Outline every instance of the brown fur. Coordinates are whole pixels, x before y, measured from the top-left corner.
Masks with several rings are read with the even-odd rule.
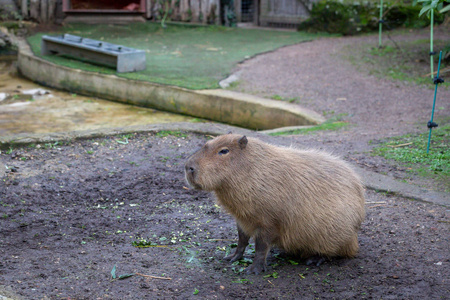
[[[278,147],[263,142],[257,139],[228,134],[216,138],[206,143],[203,148],[191,156],[186,163],[186,179],[195,188],[214,192],[220,204],[235,217],[238,226],[240,242],[236,253],[228,258],[235,260],[241,258],[249,237],[255,237],[257,249],[260,243],[261,255],[256,248],[256,256],[262,256],[262,266],[249,270],[256,273],[265,270],[265,258],[271,245],[275,245],[289,252],[301,253],[303,257],[318,255],[328,257],[354,257],[358,251],[357,233],[365,216],[364,201],[364,190],[359,178],[345,162],[331,155],[317,151]],[[218,153],[223,149],[228,149],[228,153]]]

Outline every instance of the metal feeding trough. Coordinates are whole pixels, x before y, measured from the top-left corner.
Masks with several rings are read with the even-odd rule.
[[[41,55],[48,55],[55,54],[66,55],[95,63],[115,67],[118,73],[140,71],[146,69],[146,62],[145,51],[122,46],[69,34],[65,34],[61,36],[49,36],[45,35],[42,37],[41,48]]]

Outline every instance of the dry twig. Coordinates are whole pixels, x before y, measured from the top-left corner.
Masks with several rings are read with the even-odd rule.
[[[397,145],[387,145],[388,147],[395,148],[407,146],[413,144],[412,142],[408,142],[410,143],[406,143]]]
[[[139,273],[135,273],[135,275],[142,276],[148,278],[157,279],[168,280],[172,280],[172,278],[166,277],[161,277],[149,275],[147,275]]]

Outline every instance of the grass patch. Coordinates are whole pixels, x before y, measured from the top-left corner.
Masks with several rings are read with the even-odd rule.
[[[179,131],[174,131],[166,130],[168,131],[163,130],[163,131],[156,132],[155,135],[158,137],[166,137],[171,136],[185,138],[187,137],[187,134],[183,132]]]
[[[325,34],[316,34],[297,32],[288,32],[265,30],[253,30],[213,26],[196,26],[170,25],[164,30],[159,24],[148,22],[125,25],[96,25],[74,24],[67,25],[58,32],[42,32],[29,37],[28,41],[35,55],[57,64],[68,67],[107,74],[113,74],[125,78],[179,86],[191,89],[204,89],[219,88],[218,82],[229,75],[237,63],[257,54],[273,50],[286,45],[290,45],[314,39]],[[40,54],[41,37],[46,34],[57,35],[63,32],[134,48],[146,50],[146,70],[129,73],[116,73],[114,69],[84,62],[66,57],[52,55],[44,56]]]
[[[276,94],[271,97],[271,99],[281,101],[285,101],[291,103],[293,103],[297,101],[298,99],[297,97],[285,98],[281,96]]]
[[[426,153],[428,138],[428,132],[423,134],[415,135],[410,134],[389,139],[389,140],[373,150],[373,155],[381,156],[387,159],[391,159],[404,164],[412,171],[422,176],[432,178],[439,181],[443,186],[446,191],[450,191],[450,123],[433,129],[429,154]]]
[[[390,43],[381,49],[375,46],[374,43],[349,46],[345,47],[345,52],[344,56],[356,66],[360,70],[381,78],[389,78],[393,80],[397,80],[411,82],[426,85],[430,87],[435,87],[429,74],[430,70],[429,40],[419,39],[412,41],[398,41],[394,35],[392,39],[396,41],[398,48],[392,43]],[[434,40],[434,47],[437,53],[442,49],[448,48],[450,45],[449,41],[439,40]],[[448,88],[450,84],[448,76],[449,73],[441,73],[440,77],[446,81],[439,86]],[[441,61],[441,70],[450,67],[449,62]],[[435,66],[434,70],[437,71],[438,54],[434,58]]]
[[[319,131],[335,131],[348,126],[349,124],[348,122],[342,121],[342,118],[347,114],[341,114],[339,115],[334,117],[330,119],[319,125],[310,127],[302,128],[280,132],[269,133],[269,135],[275,136],[288,135],[310,134]]]

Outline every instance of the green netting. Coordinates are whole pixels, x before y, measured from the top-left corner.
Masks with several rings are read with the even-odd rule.
[[[233,67],[239,62],[256,54],[273,50],[282,46],[289,45],[316,38],[321,35],[299,32],[293,32],[232,28],[212,26],[208,27],[196,26],[170,25],[164,29],[157,23],[136,23],[128,25],[94,25],[74,24],[66,26],[61,32],[39,33],[28,38],[31,48],[36,55],[57,64],[90,71],[116,75],[126,78],[180,86],[191,89],[197,89],[218,88],[218,82],[229,75]],[[65,57],[55,56],[40,56],[40,49],[41,37],[46,34],[54,35],[63,33],[68,33],[134,48],[146,50],[147,70],[131,73],[116,73],[114,69],[87,63]]]

